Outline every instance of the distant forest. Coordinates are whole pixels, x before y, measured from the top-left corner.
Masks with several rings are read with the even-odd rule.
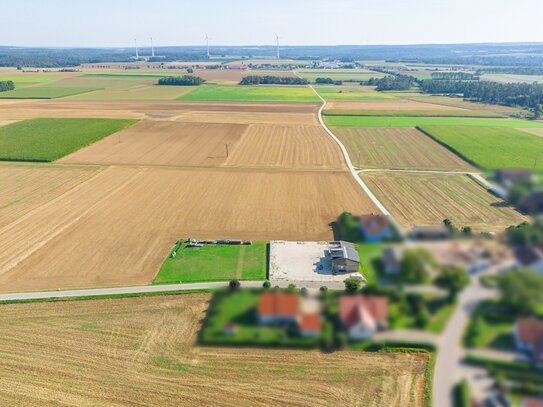
[[[263,76],[253,75],[244,77],[239,83],[239,85],[251,85],[270,84],[293,85],[307,85],[309,82],[305,79],[294,77],[289,77],[267,76],[269,75]]]

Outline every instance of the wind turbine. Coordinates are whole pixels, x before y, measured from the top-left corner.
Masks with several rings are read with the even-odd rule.
[[[155,55],[153,42],[153,38],[152,37],[150,38],[151,44],[151,57],[153,57],[154,59]]]
[[[209,38],[208,35],[206,34],[205,38],[204,39],[205,43],[206,41],[207,55],[208,60],[210,57]]]
[[[277,33],[275,34],[276,38],[277,55],[277,59],[280,59],[280,56],[279,41],[280,38]]]
[[[138,51],[137,40],[138,39],[134,38],[135,50],[136,61],[138,58],[139,60],[139,55]]]

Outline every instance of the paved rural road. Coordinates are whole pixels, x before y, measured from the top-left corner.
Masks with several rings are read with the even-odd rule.
[[[481,285],[479,281],[479,275],[471,276],[471,283],[459,296],[457,306],[438,342],[438,350],[434,374],[433,401],[434,406],[447,407],[453,405],[452,395],[452,391],[456,383],[464,377],[468,376],[468,367],[464,368],[463,362],[464,350],[461,343],[464,330],[473,312],[481,301],[494,297],[496,292]]]
[[[96,297],[108,295],[116,295],[146,293],[196,290],[209,289],[214,289],[227,287],[229,282],[215,282],[195,283],[160,285],[153,285],[118,287],[106,288],[81,289],[31,292],[11,293],[0,294],[0,303],[4,301],[46,299],[59,298],[84,297],[82,296]],[[278,286],[284,288],[290,284],[294,284],[299,288],[305,287],[309,289],[317,289],[324,285],[330,288],[344,288],[343,283],[329,283],[317,282],[295,281],[271,281],[272,286]],[[258,288],[262,287],[263,281],[241,281],[241,287],[246,288]]]

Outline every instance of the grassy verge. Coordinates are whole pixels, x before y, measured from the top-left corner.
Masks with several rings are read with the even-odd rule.
[[[213,289],[196,289],[192,290],[182,290],[168,291],[150,292],[136,293],[114,294],[91,296],[56,297],[41,299],[34,299],[14,300],[0,301],[0,305],[11,304],[43,303],[46,302],[60,302],[79,301],[96,300],[139,297],[156,296],[162,296],[177,295],[199,293],[213,292]]]

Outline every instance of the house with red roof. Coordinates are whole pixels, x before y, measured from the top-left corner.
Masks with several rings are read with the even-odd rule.
[[[394,232],[393,226],[389,216],[380,214],[371,214],[367,215],[363,215],[359,217],[359,233],[366,242],[381,242],[392,237]]]
[[[358,340],[371,339],[376,331],[386,329],[388,325],[388,301],[386,297],[378,296],[372,296],[356,295],[354,296],[343,296],[340,300],[340,305],[339,318],[347,332],[348,336],[351,340]]]
[[[316,337],[320,336],[321,330],[321,317],[317,312],[312,314],[304,314],[300,315],[298,323],[299,330],[302,337]]]
[[[519,319],[516,323],[514,331],[514,337],[516,346],[519,351],[528,353],[532,358],[535,364],[539,365],[543,365],[543,321],[533,318],[529,318],[525,319]]]
[[[260,325],[285,324],[297,321],[300,311],[299,303],[300,301],[298,295],[294,293],[276,292],[265,292],[260,295],[260,300],[258,310],[258,316]]]

